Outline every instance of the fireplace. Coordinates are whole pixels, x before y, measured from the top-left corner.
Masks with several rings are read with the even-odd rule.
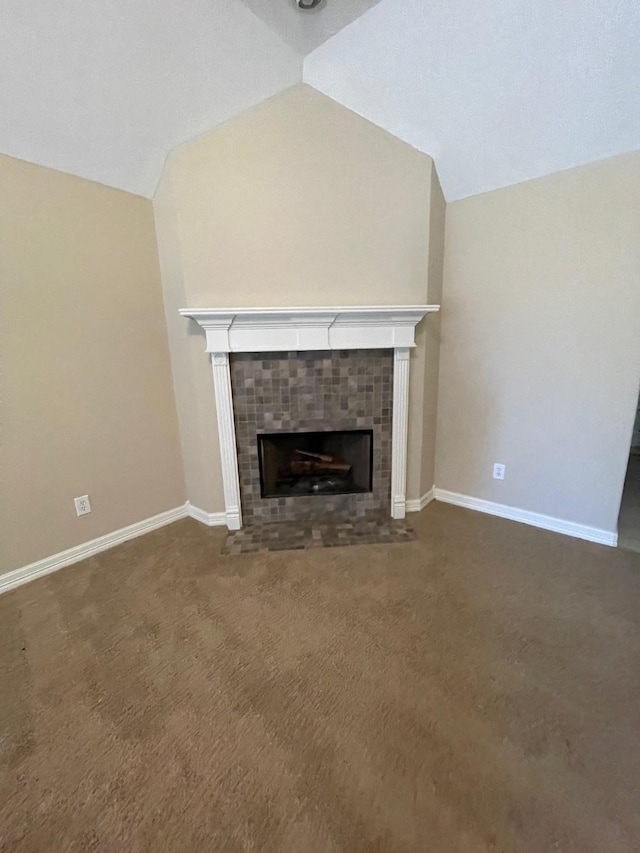
[[[358,494],[372,491],[373,463],[373,430],[337,430],[317,432],[274,433],[258,435],[261,498],[275,498],[288,496]]]
[[[248,523],[259,524],[283,521],[305,521],[310,518],[329,517],[340,520],[381,514],[389,505],[391,492],[393,373],[393,353],[384,349],[355,350],[294,351],[275,353],[232,353],[230,361],[237,455],[243,516]]]
[[[180,314],[197,322],[204,330],[213,373],[226,523],[230,530],[237,530],[244,524],[263,524],[274,521],[305,521],[320,517],[353,519],[388,511],[395,520],[405,517],[409,387],[409,354],[415,343],[415,327],[426,314],[440,310],[438,305],[392,305],[347,307],[212,308],[180,309]],[[308,494],[265,497],[284,485],[260,480],[261,440],[256,437],[285,433],[323,433],[327,431],[371,432],[371,478],[368,484],[357,463],[350,463],[355,489],[345,492],[324,492],[324,500],[319,500],[312,481]],[[343,459],[343,450],[306,451]],[[304,454],[297,453],[297,463],[304,461]]]

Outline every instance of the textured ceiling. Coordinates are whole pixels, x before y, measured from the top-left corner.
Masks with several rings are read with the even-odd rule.
[[[0,152],[148,196],[152,195],[168,151],[302,79],[302,53],[341,29],[304,59],[304,81],[433,157],[448,201],[640,148],[640,3],[636,0],[428,0],[326,0],[316,13],[298,13],[292,0],[181,0],[1,0],[0,13]]]
[[[308,11],[299,11],[296,5],[296,0],[240,0],[266,23],[276,31],[299,52],[304,55],[313,50],[381,0],[323,0],[316,9]]]
[[[177,144],[211,128],[301,79],[301,56],[237,0],[83,0],[2,0],[0,7],[0,152],[148,196],[153,195],[167,152]]]
[[[423,151],[433,155],[447,200],[457,199],[628,151],[640,148],[640,3],[636,0],[585,0],[560,3],[555,0],[385,0],[305,58],[304,81]]]

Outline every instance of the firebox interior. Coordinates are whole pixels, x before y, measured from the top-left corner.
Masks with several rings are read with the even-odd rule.
[[[373,448],[373,430],[349,430],[338,431],[258,434],[261,496],[265,498],[290,496],[363,493],[372,491]]]

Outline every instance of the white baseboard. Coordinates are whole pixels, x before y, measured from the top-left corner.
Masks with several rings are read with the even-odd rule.
[[[578,538],[614,547],[617,545],[618,536],[617,532],[592,527],[509,506],[496,503],[441,489],[435,488],[435,499],[442,502],[448,503],[508,519]]]
[[[17,569],[0,575],[0,594],[15,588],[37,578],[41,577],[78,562],[127,541],[186,517],[191,517],[208,526],[221,526],[226,524],[226,513],[209,513],[194,506],[188,502],[181,506],[146,519]]]
[[[73,564],[127,541],[164,526],[187,516],[187,506],[183,505],[133,524],[12,571],[0,575],[0,593],[8,591],[35,579],[46,575]]]
[[[406,500],[406,512],[419,512],[435,499],[435,487],[433,487],[418,499]]]
[[[182,506],[172,509],[12,571],[0,575],[0,594],[80,561],[127,541],[186,517],[190,517],[208,526],[224,526],[226,522],[226,512],[209,513],[187,502]],[[618,539],[617,532],[587,526],[433,487],[419,499],[406,501],[406,511],[419,512],[435,499],[444,502],[471,509],[593,542],[615,547]]]
[[[208,526],[225,526],[227,522],[226,513],[224,512],[211,513],[201,509],[193,505],[187,501],[186,506],[186,514],[190,517]]]

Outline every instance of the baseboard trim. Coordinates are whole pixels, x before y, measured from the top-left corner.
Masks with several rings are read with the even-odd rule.
[[[406,500],[406,512],[417,512],[423,509],[435,499],[435,487],[433,487],[418,499]]]
[[[186,514],[190,517],[210,527],[217,526],[225,526],[227,523],[227,518],[225,512],[210,513],[195,506],[189,502],[186,503]]]
[[[0,594],[73,564],[125,542],[186,517],[190,517],[208,526],[226,526],[226,512],[209,513],[187,502],[183,505],[151,517],[12,571],[0,575]],[[478,511],[604,545],[617,547],[618,533],[592,527],[441,489],[432,488],[420,498],[406,501],[406,512],[418,512],[435,500]]]
[[[0,594],[78,562],[115,546],[164,526],[187,516],[187,505],[182,505],[120,529],[12,571],[0,575]]]
[[[441,489],[435,488],[435,499],[439,501],[497,516],[566,535],[609,546],[616,547],[618,538],[617,532],[596,528],[501,504]]]

